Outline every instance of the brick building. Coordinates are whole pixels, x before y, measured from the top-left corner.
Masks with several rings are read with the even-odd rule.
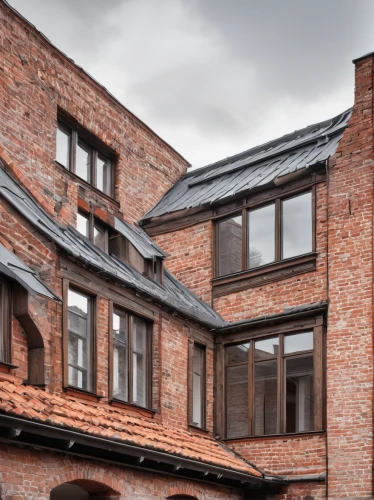
[[[0,500],[123,499],[273,499],[373,498],[373,53],[355,61],[355,96],[353,108],[332,119],[316,124],[202,169],[187,172],[188,163],[6,3],[0,0],[1,49],[0,150]]]

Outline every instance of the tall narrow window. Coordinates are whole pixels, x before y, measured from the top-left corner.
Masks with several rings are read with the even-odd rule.
[[[192,366],[192,424],[198,427],[205,427],[206,387],[206,351],[204,347],[194,344]]]
[[[297,333],[283,334],[226,347],[226,434],[229,439],[250,435],[270,435],[283,433],[307,432],[322,429],[322,360],[315,354],[322,351],[322,329],[317,327],[318,335],[313,330]]]
[[[70,130],[62,125],[59,125],[57,130],[56,145],[56,161],[67,169],[71,168],[70,167],[70,154],[71,134]]]
[[[112,395],[114,399],[135,404],[144,407],[148,407],[150,403],[149,399],[150,381],[150,354],[149,350],[150,338],[150,327],[148,323],[115,307],[113,314],[113,327],[112,378]]]
[[[282,202],[282,231],[283,235],[282,242],[282,258],[284,259],[293,257],[299,255],[305,254],[312,251],[312,199],[311,192],[310,192],[291,198],[287,199]]]
[[[273,262],[275,259],[275,205],[273,204],[254,210],[249,211],[247,216],[248,220],[248,267],[253,268]]]
[[[82,293],[69,288],[68,293],[68,385],[91,392],[93,391],[93,314],[93,299]]]

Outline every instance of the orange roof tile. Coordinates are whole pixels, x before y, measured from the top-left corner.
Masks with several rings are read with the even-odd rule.
[[[48,424],[57,427],[61,427],[103,438],[110,439],[141,447],[166,453],[188,459],[253,475],[260,478],[264,476],[244,460],[212,438],[178,429],[168,428],[157,422],[134,416],[128,415],[116,408],[105,404],[94,406],[77,399],[67,399],[31,386],[26,386],[9,381],[3,379],[0,383],[0,412]]]

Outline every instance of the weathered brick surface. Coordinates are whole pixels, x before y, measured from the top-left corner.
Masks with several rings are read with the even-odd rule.
[[[110,465],[102,466],[102,464],[84,459],[78,459],[62,454],[43,452],[19,448],[3,444],[0,450],[0,496],[2,500],[50,500],[50,492],[57,486],[66,482],[77,482],[89,488],[93,481],[106,486],[117,500],[162,500],[172,495],[192,495],[201,500],[243,500],[242,493],[225,488],[212,486],[202,483],[149,473],[145,474],[134,469]]]
[[[15,164],[12,168],[22,182],[45,206],[51,213],[56,212],[62,221],[75,223],[78,191],[90,203],[112,213],[118,208],[98,193],[88,192],[84,184],[61,168],[56,168],[54,161],[56,148],[55,137],[58,106],[70,114],[82,125],[114,150],[118,156],[116,183],[116,197],[121,203],[121,209],[127,219],[133,221],[137,220],[156,203],[159,199],[186,170],[188,163],[169,147],[133,115],[120,105],[101,87],[66,57],[53,48],[2,4],[0,8],[0,50],[1,55],[0,118],[1,126],[0,146]],[[77,190],[80,183],[84,189]]]

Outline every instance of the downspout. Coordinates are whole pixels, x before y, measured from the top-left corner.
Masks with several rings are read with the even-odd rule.
[[[326,396],[325,399],[326,439],[326,457],[325,488],[325,494],[326,498],[329,498],[328,479],[328,468],[329,464],[328,459],[328,423],[327,400],[327,377],[328,373],[327,366],[327,346],[328,324],[328,313],[327,311],[326,320],[326,330],[325,349],[323,350],[325,359],[325,375],[324,392]],[[326,162],[326,184],[327,192],[326,215],[326,235],[327,233],[326,240],[326,291],[328,307],[330,306],[329,283],[329,189],[330,185],[329,172],[329,156]]]

